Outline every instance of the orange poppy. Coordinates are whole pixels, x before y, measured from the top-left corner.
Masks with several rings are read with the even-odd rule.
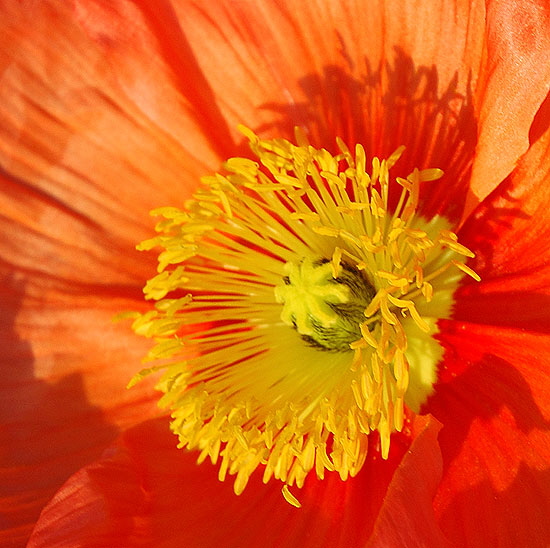
[[[2,395],[1,544],[38,546],[546,546],[550,540],[550,413],[547,381],[550,267],[546,210],[550,201],[549,8],[545,1],[430,2],[264,1],[67,2],[3,0],[0,39],[0,252],[2,315]],[[438,321],[437,343],[443,352],[433,389],[416,415],[407,413],[405,428],[392,434],[387,458],[382,458],[378,432],[368,434],[365,461],[346,482],[332,472],[321,480],[309,472],[301,489],[291,488],[303,507],[297,510],[282,498],[278,479],[264,485],[256,473],[238,498],[210,464],[195,465],[198,454],[175,448],[176,440],[156,405],[158,397],[149,378],[125,390],[151,345],[111,318],[122,310],[148,310],[140,289],[155,270],[154,256],[133,249],[154,231],[148,211],[159,206],[181,206],[198,186],[199,177],[218,171],[227,157],[252,157],[237,127],[242,122],[263,138],[292,138],[295,125],[301,127],[312,145],[337,154],[337,136],[352,149],[360,142],[369,156],[389,157],[401,144],[406,147],[396,167],[403,178],[416,169],[441,168],[445,178],[425,183],[418,206],[424,216],[444,215],[461,242],[477,256],[467,264],[481,276],[481,283],[464,277],[455,292],[453,314]]]

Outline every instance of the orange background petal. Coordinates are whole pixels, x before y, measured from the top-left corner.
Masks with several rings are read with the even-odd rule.
[[[115,450],[102,460],[80,471],[67,482],[43,513],[30,542],[29,547],[62,546],[67,542],[89,546],[128,546],[142,543],[154,546],[211,548],[222,546],[329,548],[363,546],[368,539],[389,483],[390,500],[383,503],[384,515],[378,526],[380,538],[401,538],[402,520],[391,514],[395,508],[415,507],[413,513],[433,519],[431,499],[442,466],[436,440],[438,428],[434,421],[420,420],[414,427],[414,439],[410,445],[397,437],[388,461],[380,459],[374,448],[363,469],[356,478],[342,482],[336,474],[329,474],[322,482],[310,476],[302,490],[293,489],[303,506],[299,510],[291,506],[282,498],[280,482],[272,481],[263,486],[258,475],[253,476],[244,493],[237,498],[228,482],[222,483],[217,480],[215,471],[210,464],[194,465],[195,454],[176,449],[173,435],[169,432],[165,421],[149,422],[127,432]],[[429,463],[425,470],[426,484],[418,485],[418,462]],[[414,519],[414,515],[407,515],[403,519]],[[436,535],[422,538],[443,538]]]
[[[425,407],[444,424],[439,438],[444,464],[444,473],[435,501],[436,512],[444,532],[461,546],[482,548],[488,546],[511,547],[524,546],[544,548],[550,539],[550,526],[546,517],[550,511],[550,408],[548,396],[548,375],[550,348],[550,338],[545,335],[459,322],[442,326],[442,340],[448,349],[443,372],[435,393]]]
[[[545,0],[527,0],[519,2],[512,0],[487,0],[487,31],[477,102],[480,132],[472,176],[471,190],[467,213],[479,202],[483,200],[514,168],[519,157],[527,150],[529,143],[529,133],[535,115],[550,90],[550,65],[548,61],[550,50],[550,4]]]
[[[444,424],[440,437],[444,466],[443,478],[435,500],[436,510],[444,531],[462,546],[546,547],[550,541],[550,527],[546,517],[550,512],[550,389],[548,373],[550,366],[550,260],[548,212],[550,200],[550,119],[537,118],[536,126],[537,139],[512,173],[475,212],[460,233],[461,240],[478,254],[472,264],[483,280],[479,283],[469,281],[458,291],[453,319],[441,323],[441,339],[447,351],[435,393],[425,407]],[[472,512],[472,508],[484,508],[482,513]]]

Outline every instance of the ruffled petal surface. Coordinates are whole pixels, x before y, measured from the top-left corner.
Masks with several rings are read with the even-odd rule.
[[[527,0],[520,2],[512,0],[487,0],[487,28],[477,101],[477,117],[479,121],[479,135],[472,175],[471,188],[466,213],[470,212],[476,204],[483,200],[515,167],[520,156],[527,151],[529,144],[529,133],[535,115],[550,90],[550,65],[547,60],[550,49],[550,4],[545,0]]]
[[[229,482],[220,483],[212,466],[208,464],[195,465],[196,454],[176,449],[173,435],[169,432],[165,421],[153,421],[128,431],[116,447],[102,460],[83,469],[70,479],[44,511],[29,543],[29,547],[97,547],[146,545],[166,548],[188,546],[204,548],[248,546],[262,548],[279,547],[328,548],[364,546],[368,540],[381,505],[383,510],[376,526],[378,539],[404,538],[394,531],[405,521],[412,524],[416,516],[431,518],[431,528],[437,529],[431,503],[441,470],[441,459],[436,439],[439,426],[434,420],[418,419],[413,425],[413,441],[397,440],[389,459],[384,461],[373,455],[356,478],[343,483],[337,475],[330,474],[323,482],[309,477],[303,490],[295,490],[303,508],[295,508],[282,499],[279,482],[261,483],[259,477],[253,477],[242,496],[235,497]],[[419,462],[427,463],[422,472],[426,484],[417,483]],[[400,519],[396,511],[406,512]]]
[[[144,307],[140,286],[154,273],[154,258],[134,251],[135,244],[151,234],[153,222],[147,212],[158,205],[181,203],[198,183],[199,175],[219,167],[218,143],[211,142],[194,107],[176,84],[165,52],[161,29],[150,28],[136,10],[113,40],[92,34],[71,2],[1,1],[0,6],[0,178],[0,298],[1,306],[0,410],[1,432],[0,513],[3,517],[0,544],[23,545],[45,503],[72,473],[98,456],[121,430],[158,413],[150,381],[126,392],[127,382],[139,368],[149,345],[132,335],[127,325],[113,325],[112,318],[117,312]],[[136,72],[140,65],[148,70],[147,78]]]
[[[550,513],[550,381],[548,375],[550,364],[550,230],[548,220],[550,201],[550,138],[548,110],[545,103],[543,117],[537,119],[536,133],[540,135],[509,178],[490,196],[465,226],[461,237],[478,255],[472,266],[481,274],[482,283],[469,282],[458,291],[453,321],[442,322],[441,339],[447,350],[436,392],[425,408],[444,424],[440,437],[444,466],[443,478],[435,500],[435,506],[443,531],[462,547],[546,547],[550,542],[550,527],[547,517]]]
[[[127,203],[132,205],[129,223],[136,223],[135,214],[145,215],[155,204],[180,200],[182,192],[196,185],[199,176],[218,167],[221,159],[232,153],[231,143],[223,139],[210,139],[212,123],[221,126],[216,119],[201,119],[216,108],[208,96],[206,83],[192,73],[193,57],[186,47],[185,38],[175,22],[170,26],[174,18],[170,3],[160,2],[156,12],[130,2],[104,3],[111,16],[99,25],[91,13],[84,12],[75,2],[42,2],[3,0],[0,40],[0,112],[3,122],[0,134],[0,165],[11,174],[78,208],[79,201],[70,198],[75,185],[96,206],[93,212],[88,205],[87,213],[102,218],[107,215],[122,217]],[[183,86],[181,80],[185,74],[194,85]],[[128,239],[136,235],[126,227]],[[170,54],[171,49],[177,50],[179,57]],[[159,28],[159,17],[166,27]]]
[[[435,516],[433,505],[433,499],[441,478],[442,464],[441,454],[437,440],[440,425],[431,416],[416,418],[416,428],[422,430],[394,475],[377,518],[373,532],[366,548],[420,548],[429,547],[448,548],[452,545],[443,533]]]
[[[0,342],[2,349],[0,360],[0,461],[0,513],[2,517],[1,545],[14,546],[24,544],[42,508],[69,475],[101,454],[106,445],[112,442],[119,430],[157,413],[152,385],[148,382],[132,391],[125,391],[125,385],[137,369],[149,345],[130,335],[128,326],[112,323],[113,315],[121,310],[132,309],[138,305],[139,291],[137,287],[112,285],[88,284],[73,283],[63,270],[71,268],[71,252],[77,257],[81,252],[83,269],[95,260],[80,249],[80,243],[71,240],[66,231],[74,227],[73,236],[78,233],[89,236],[86,226],[67,221],[65,211],[49,207],[43,211],[51,219],[64,223],[65,232],[55,225],[50,234],[39,233],[28,225],[34,224],[33,213],[39,213],[32,200],[27,200],[19,205],[28,223],[17,223],[0,216],[0,231],[7,236],[0,241],[2,251],[18,242],[26,246],[25,267],[12,268],[13,255],[3,256],[0,265]],[[72,263],[76,279],[79,273],[77,263]]]
[[[445,425],[439,435],[444,464],[444,474],[435,499],[435,507],[443,532],[460,546],[481,548],[487,546],[511,547],[523,546],[546,548],[550,539],[550,529],[547,518],[550,510],[550,415],[548,381],[550,346],[549,337],[515,330],[470,324],[458,324],[455,328],[447,327],[443,340],[451,349],[445,363],[447,371],[456,371],[436,388],[436,394],[426,406]]]
[[[113,310],[99,297],[73,298],[68,302],[44,302],[41,298],[19,310],[13,331],[2,331],[0,338],[2,346],[0,393],[0,418],[2,425],[0,436],[0,482],[2,526],[0,546],[20,546],[24,544],[41,510],[70,474],[99,456],[120,430],[158,413],[153,396],[153,388],[149,382],[132,393],[125,390],[127,380],[139,365],[141,354],[145,349],[143,344],[133,345],[130,337],[123,328],[111,325]],[[12,311],[17,309],[18,303],[11,300],[12,296],[0,291],[0,297],[5,308],[0,320],[10,322]],[[113,304],[127,307],[130,302],[116,298]]]

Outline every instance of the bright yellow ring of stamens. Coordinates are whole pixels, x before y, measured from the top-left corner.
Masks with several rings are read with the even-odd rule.
[[[159,235],[141,244],[138,249],[164,248],[159,257],[159,274],[146,284],[145,297],[156,301],[155,310],[134,316],[133,330],[157,341],[146,359],[163,362],[138,374],[133,382],[157,368],[166,370],[158,386],[164,393],[160,403],[172,411],[172,429],[179,436],[180,446],[200,450],[200,460],[220,461],[219,478],[235,475],[235,492],[241,493],[255,468],[264,467],[264,482],[275,476],[285,484],[285,498],[295,504],[287,486],[301,486],[311,470],[321,479],[326,471],[337,471],[343,480],[358,473],[366,456],[366,435],[374,429],[380,433],[382,456],[387,457],[391,433],[403,427],[405,402],[416,410],[431,390],[442,350],[433,338],[437,319],[450,315],[453,291],[465,273],[479,279],[462,259],[473,255],[449,230],[449,223],[440,217],[427,222],[416,215],[420,183],[441,178],[441,170],[414,170],[409,177],[391,182],[389,172],[404,149],[399,149],[387,160],[372,159],[372,173],[367,173],[364,149],[357,144],[354,155],[338,140],[341,153],[335,156],[307,145],[301,132],[297,137],[301,147],[282,139],[265,141],[241,127],[260,163],[236,157],[225,163],[227,174],[203,178],[204,185],[182,210],[166,207],[152,212],[163,217],[156,227]],[[398,189],[401,193],[395,209],[389,210],[389,192]]]

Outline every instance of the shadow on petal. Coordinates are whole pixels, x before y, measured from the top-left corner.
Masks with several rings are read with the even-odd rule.
[[[455,418],[453,422],[452,431],[447,433],[444,425],[439,441],[446,440],[447,447],[454,446],[458,452],[473,420],[486,421],[499,415],[503,408],[508,408],[514,419],[514,424],[508,426],[518,429],[525,434],[534,429],[550,430],[550,421],[546,420],[534,397],[530,386],[518,369],[498,356],[487,354],[477,362],[468,366],[466,370],[452,379],[439,385],[435,399],[446,398],[452,399],[456,406],[452,413]],[[457,369],[447,362],[446,368],[456,374]],[[452,460],[452,454],[446,453],[445,460]],[[432,412],[432,407],[428,401],[427,407]],[[462,432],[456,427],[461,424]]]
[[[440,522],[443,529],[450,538],[456,539],[457,545],[467,548],[485,548],[491,546],[502,548],[516,548],[520,547],[539,548],[547,548],[550,544],[550,522],[548,518],[550,511],[550,470],[534,470],[522,464],[519,469],[513,482],[504,491],[496,491],[491,483],[486,481],[454,495],[450,503],[440,515]]]
[[[294,508],[283,499],[280,482],[272,481],[264,485],[259,474],[253,475],[243,494],[237,497],[230,482],[219,482],[215,469],[209,464],[196,465],[196,453],[176,449],[176,437],[169,431],[167,418],[146,422],[124,433],[113,448],[105,452],[102,459],[76,473],[56,495],[43,513],[28,547],[63,546],[68,540],[84,546],[121,546],[144,545],[166,548],[189,546],[196,548],[250,548],[311,547],[342,548],[365,546],[385,497],[398,469],[400,479],[393,490],[392,504],[398,506],[421,501],[426,507],[418,510],[420,515],[433,515],[431,500],[440,472],[440,457],[436,439],[438,428],[436,421],[424,420],[411,442],[397,436],[388,460],[383,461],[375,450],[376,436],[372,436],[373,449],[360,473],[355,478],[342,482],[337,474],[328,474],[324,481],[309,476],[303,489],[291,489],[303,505],[301,509]],[[430,485],[420,487],[417,494],[402,489],[417,481],[416,466],[426,458],[431,459],[425,473]]]
[[[459,357],[448,354],[435,394],[424,407],[444,424],[439,437],[444,466],[443,478],[434,503],[445,533],[461,546],[500,546],[504,547],[527,546],[547,546],[550,539],[550,528],[546,517],[550,511],[550,420],[544,398],[548,384],[547,373],[541,361],[538,368],[513,360],[514,365],[496,355],[486,354],[477,359],[473,356],[477,344],[483,344],[481,340],[473,343],[474,350],[463,351]],[[537,359],[533,355],[528,360]]]
[[[521,290],[520,283],[530,281],[518,279],[516,284],[517,290],[513,291],[508,291],[504,288],[499,291],[490,291],[491,285],[487,284],[489,288],[484,292],[471,283],[464,287],[458,294],[459,303],[455,310],[454,319],[458,321],[465,321],[478,324],[507,327],[517,327],[542,334],[547,334],[549,327],[548,312],[550,308],[550,295],[540,293],[533,291]]]
[[[0,342],[2,346],[0,388],[1,458],[0,483],[0,545],[5,541],[14,546],[25,543],[43,507],[68,477],[82,466],[98,457],[105,446],[113,440],[118,430],[106,422],[101,409],[91,405],[87,400],[81,374],[58,375],[47,380],[37,379],[34,373],[34,357],[30,342],[20,338],[17,332],[16,322],[26,286],[9,275],[0,282]]]
[[[373,69],[365,58],[364,76],[357,76],[342,66],[325,66],[323,72],[304,76],[299,82],[303,92],[308,98],[307,102],[287,104],[264,104],[263,108],[271,111],[278,117],[272,125],[258,128],[260,132],[275,129],[284,134],[292,124],[303,127],[313,145],[334,149],[336,136],[341,137],[351,148],[358,142],[365,147],[367,156],[387,157],[399,146],[404,145],[406,150],[396,168],[400,176],[407,176],[415,167],[422,168],[436,167],[444,170],[446,176],[438,183],[428,183],[421,197],[423,214],[429,217],[441,212],[452,219],[459,219],[466,196],[477,137],[477,126],[470,92],[466,95],[459,93],[458,76],[448,82],[439,82],[437,67],[418,66],[403,50],[396,48],[394,58]]]

